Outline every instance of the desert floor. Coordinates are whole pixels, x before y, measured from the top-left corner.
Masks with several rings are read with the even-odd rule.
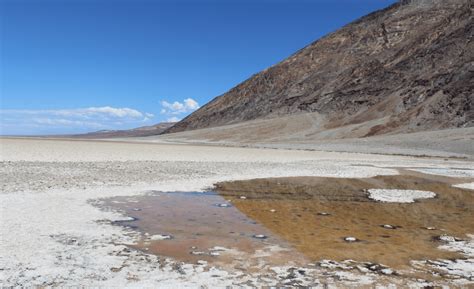
[[[450,200],[470,202],[469,192],[473,194],[474,166],[472,160],[455,158],[418,157],[372,154],[174,144],[64,140],[1,138],[0,143],[1,164],[0,169],[0,286],[30,285],[45,286],[97,286],[184,287],[243,285],[315,285],[334,284],[342,287],[392,283],[407,285],[474,285],[474,227],[465,214],[456,220],[444,219],[436,223],[447,227],[433,229],[438,237],[431,242],[441,251],[439,259],[432,249],[423,247],[430,259],[417,255],[405,267],[395,268],[390,264],[366,263],[360,254],[348,254],[353,260],[346,260],[339,254],[336,260],[318,260],[322,255],[310,246],[310,255],[299,254],[309,246],[302,244],[299,252],[293,254],[293,236],[282,238],[282,242],[269,243],[261,242],[252,252],[252,243],[247,251],[224,247],[216,237],[214,244],[206,243],[211,248],[194,258],[181,258],[183,254],[160,255],[160,242],[178,242],[179,238],[163,241],[158,234],[148,237],[145,232],[124,224],[135,220],[127,214],[126,203],[141,202],[141,198],[157,192],[202,192],[211,189],[216,183],[266,178],[313,177],[336,178],[345,181],[338,188],[343,191],[347,186],[356,191],[362,187],[348,180],[397,175],[408,172],[415,178],[428,175],[445,185],[432,186],[434,191],[448,184],[458,189],[436,191],[437,198],[417,201],[413,204],[432,211],[436,200]],[[269,203],[277,201],[266,196],[265,204],[244,203],[247,199],[230,194],[223,200],[233,204],[235,212],[257,221],[268,234],[285,235],[295,226],[295,231],[302,232],[301,224],[287,221],[281,214],[286,210],[284,204]],[[267,224],[269,218],[257,210],[271,211],[273,206],[279,206],[273,214],[279,217],[285,229],[280,231]],[[386,179],[384,184],[377,180],[365,182],[380,189],[398,180]],[[452,225],[457,236],[452,236],[448,221],[460,222]],[[472,207],[464,202],[462,209],[469,214]],[[354,251],[359,250],[363,243],[354,242]],[[315,185],[315,181],[302,179],[310,187]],[[297,241],[309,237],[304,234],[296,235]],[[259,193],[257,189],[248,197],[249,201]],[[352,244],[344,244],[344,250],[351,251]],[[320,205],[313,205],[310,210],[321,210]],[[309,212],[300,215],[308,222]],[[386,254],[398,254],[391,247]],[[331,234],[332,230],[322,230],[321,234]],[[279,261],[272,260],[272,256],[280,256]],[[410,211],[410,216],[417,217],[416,212]],[[212,262],[215,260],[231,260],[228,262]],[[186,212],[186,206],[176,210]],[[228,265],[238,259],[241,263]],[[399,208],[393,212],[404,214]],[[209,255],[212,250],[220,254]],[[126,204],[113,207],[109,204]],[[364,214],[371,218],[366,208]],[[420,185],[415,179],[411,184]],[[380,204],[374,201],[370,206]]]

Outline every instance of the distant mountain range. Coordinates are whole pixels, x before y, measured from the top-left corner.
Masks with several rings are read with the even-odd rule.
[[[125,130],[103,130],[89,133],[74,135],[69,135],[65,137],[82,138],[89,138],[93,139],[108,138],[133,137],[140,137],[151,136],[160,134],[170,127],[176,123],[173,122],[165,122],[150,126],[145,126],[133,129]]]
[[[257,139],[262,132],[273,133],[273,137],[298,130],[299,114],[304,115],[305,126],[313,126],[313,134],[338,129],[337,137],[361,137],[377,135],[474,126],[474,41],[473,0],[404,0],[379,11],[370,14],[316,41],[277,64],[256,74],[224,94],[217,97],[181,121],[166,129],[165,134],[207,128],[252,123],[259,119],[259,130],[253,132]],[[246,125],[241,125],[238,130],[245,130]],[[300,139],[308,136],[302,133]]]

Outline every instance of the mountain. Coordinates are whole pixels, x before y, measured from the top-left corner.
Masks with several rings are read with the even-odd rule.
[[[473,2],[469,0],[404,0],[368,15],[316,41],[277,64],[256,74],[204,106],[164,132],[171,133],[224,126],[244,129],[258,124],[259,130],[248,130],[258,139],[263,132],[284,137],[284,133],[291,133],[299,129],[300,125],[312,127],[311,133],[335,138],[358,137],[474,126],[474,79]],[[337,134],[330,136],[322,132],[336,130]],[[298,136],[305,139],[309,133]]]
[[[170,127],[176,123],[173,122],[164,122],[160,123],[150,126],[145,126],[127,130],[104,130],[82,134],[66,136],[68,137],[81,138],[97,139],[104,138],[109,138],[132,137],[141,137],[157,135],[163,132]]]

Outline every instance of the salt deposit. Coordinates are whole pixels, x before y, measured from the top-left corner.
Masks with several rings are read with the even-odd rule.
[[[203,191],[220,181],[273,177],[298,176],[315,176],[361,178],[379,175],[396,175],[398,170],[381,167],[436,164],[448,168],[463,165],[456,161],[428,160],[407,157],[321,152],[214,147],[183,145],[163,145],[53,140],[1,139],[0,188],[0,209],[1,213],[0,232],[0,286],[31,286],[142,287],[221,287],[242,284],[258,286],[279,284],[281,276],[286,276],[293,271],[284,267],[273,268],[275,276],[260,276],[239,271],[233,272],[214,267],[204,270],[205,263],[193,264],[178,264],[172,260],[130,249],[126,244],[134,244],[140,237],[138,233],[125,227],[111,225],[116,221],[131,221],[118,212],[101,210],[90,203],[94,200],[116,196],[137,196],[154,190],[163,191]],[[315,285],[322,284],[317,280],[336,281],[340,284],[372,284],[378,280],[389,280],[393,283],[406,285],[406,280],[401,281],[388,276],[368,275],[364,273],[335,270],[328,273],[322,269],[306,270],[304,275],[295,271],[295,279],[303,285]],[[471,246],[471,241],[456,242],[456,246]],[[455,265],[447,266],[445,270],[458,270],[459,261]],[[363,163],[369,165],[362,167],[351,166],[355,163]],[[463,268],[472,269],[466,262]]]
[[[149,237],[149,239],[154,241],[161,240],[167,240],[172,239],[172,236],[168,235],[164,235],[156,234],[157,235],[153,235]]]
[[[368,197],[376,201],[384,202],[407,203],[412,203],[416,201],[414,200],[421,199],[433,198],[437,195],[433,192],[417,190],[409,190],[387,189],[368,189]]]
[[[454,187],[462,188],[467,189],[474,190],[474,182],[472,183],[466,183],[454,185]]]

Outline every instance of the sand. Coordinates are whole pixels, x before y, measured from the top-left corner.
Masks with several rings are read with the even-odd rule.
[[[164,191],[201,191],[211,187],[217,182],[272,177],[312,176],[356,178],[366,178],[378,175],[396,175],[396,167],[450,169],[473,169],[473,163],[462,160],[308,151],[218,147],[190,145],[56,140],[21,139],[1,138],[0,143],[0,184],[1,188],[0,201],[0,286],[78,286],[105,286],[174,287],[225,286],[234,284],[265,285],[287,284],[289,274],[296,277],[289,280],[295,284],[319,285],[336,281],[341,285],[382,284],[390,283],[401,284],[423,282],[415,280],[404,280],[397,277],[335,268],[317,267],[306,269],[305,274],[294,272],[295,268],[273,267],[274,275],[260,276],[258,272],[249,274],[209,267],[202,264],[177,263],[172,260],[130,249],[126,244],[134,244],[140,237],[132,230],[110,224],[128,218],[118,212],[101,210],[90,203],[100,198],[141,195],[151,190]],[[443,280],[439,282],[468,282],[465,277],[455,280]],[[472,182],[463,178],[462,183]]]

